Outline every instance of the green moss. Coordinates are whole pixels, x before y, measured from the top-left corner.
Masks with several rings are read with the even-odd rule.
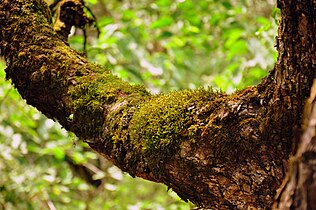
[[[78,127],[74,129],[80,132],[81,136],[85,137],[92,136],[98,136],[102,132],[103,122],[103,112],[107,109],[106,105],[111,105],[115,103],[119,103],[126,98],[138,96],[150,95],[143,86],[133,86],[113,75],[106,70],[101,74],[99,68],[95,67],[96,72],[86,76],[76,76],[75,85],[69,89],[69,94],[72,100],[72,106],[74,111],[73,116],[73,122],[79,126],[79,123],[88,120],[89,123],[83,127]]]
[[[191,145],[198,143],[210,145],[211,155],[215,156],[233,161],[244,155],[250,155],[256,150],[259,143],[256,137],[258,131],[249,129],[260,125],[259,121],[254,118],[257,115],[245,113],[246,108],[241,105],[248,104],[252,107],[248,110],[256,110],[256,106],[261,104],[254,98],[258,98],[256,89],[250,89],[231,95],[213,92],[212,90],[203,90],[174,92],[167,95],[162,95],[154,96],[143,103],[135,113],[130,123],[130,137],[136,147],[141,149],[147,161],[153,170],[159,170],[160,161],[167,161],[174,154],[178,154],[179,147],[183,141],[187,141]],[[247,101],[243,98],[247,95]]]
[[[141,148],[148,159],[147,161],[154,164],[159,162],[161,159],[169,157],[179,145],[181,141],[189,138],[187,130],[190,124],[190,122],[199,110],[202,105],[209,101],[213,101],[216,97],[218,95],[211,90],[199,89],[201,90],[189,90],[177,92],[173,92],[166,95],[160,95],[153,97],[141,105],[140,109],[134,114],[130,127],[130,137],[133,142]],[[196,131],[192,130],[188,133],[192,135]]]

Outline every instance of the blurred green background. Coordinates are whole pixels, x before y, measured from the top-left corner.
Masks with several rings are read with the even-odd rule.
[[[87,30],[88,36],[87,55],[91,61],[110,67],[116,75],[131,83],[144,84],[153,93],[167,92],[177,90],[210,86],[230,93],[237,89],[257,84],[273,67],[277,54],[273,46],[280,11],[275,8],[274,1],[248,0],[226,0],[222,1],[212,0],[85,0],[86,6],[92,10],[97,19],[97,24],[101,32],[97,39],[97,30],[93,28]],[[123,173],[110,163],[93,152],[83,143],[72,134],[67,132],[58,124],[48,119],[32,107],[27,105],[17,92],[5,78],[5,63],[1,60],[0,68],[0,210],[31,209],[67,210],[110,209],[136,210],[141,209],[192,209],[194,205],[180,200],[172,190],[167,190],[166,186],[131,177]],[[70,42],[72,47],[82,52],[84,39],[82,30],[73,30]]]

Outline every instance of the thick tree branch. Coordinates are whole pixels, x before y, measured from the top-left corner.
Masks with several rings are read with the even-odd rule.
[[[245,209],[249,208],[264,209],[272,205],[274,195],[282,180],[288,156],[290,152],[293,125],[299,121],[301,110],[299,104],[305,97],[305,88],[302,94],[302,82],[307,80],[303,87],[309,88],[310,81],[307,72],[300,68],[293,70],[294,66],[283,63],[284,58],[282,54],[274,71],[257,87],[251,87],[231,95],[227,95],[203,89],[192,91],[175,92],[165,95],[152,96],[141,86],[133,86],[112,75],[110,71],[89,62],[65,43],[64,39],[54,31],[51,24],[48,6],[40,0],[0,0],[0,44],[1,54],[5,56],[7,64],[6,73],[27,103],[36,107],[49,117],[57,120],[67,129],[86,141],[95,150],[131,175],[163,183],[174,189],[184,200],[189,199],[199,206],[217,208],[234,208]],[[284,50],[289,48],[280,41],[277,47]]]

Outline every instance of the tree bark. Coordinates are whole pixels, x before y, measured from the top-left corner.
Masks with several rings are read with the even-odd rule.
[[[316,2],[312,0],[297,1],[291,0],[279,0],[278,5],[282,12],[282,17],[276,44],[279,52],[279,57],[274,69],[270,73],[258,86],[250,87],[230,95],[203,89],[174,92],[163,95],[151,95],[143,86],[131,85],[112,75],[109,70],[90,62],[68,46],[64,37],[54,31],[50,21],[51,17],[49,7],[41,0],[0,0],[0,49],[7,62],[6,73],[27,103],[34,106],[47,116],[58,121],[67,129],[88,143],[90,147],[111,161],[121,169],[129,174],[165,184],[173,189],[182,199],[191,201],[199,207],[217,209],[267,209],[271,208],[276,191],[280,185],[285,173],[294,135],[293,128],[299,128],[303,104],[308,95],[315,73],[316,56],[315,43],[316,26],[315,15]]]
[[[299,209],[302,210],[311,210],[316,209],[316,181],[315,177],[316,167],[316,81],[315,79],[313,86],[310,97],[305,106],[304,116],[304,128],[305,130],[301,138],[300,144],[295,156],[290,159],[290,167],[278,193],[273,207],[274,210],[280,209],[281,210]]]

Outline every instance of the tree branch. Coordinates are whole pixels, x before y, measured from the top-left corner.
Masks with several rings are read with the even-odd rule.
[[[34,106],[49,117],[59,121],[64,127],[86,141],[93,149],[133,176],[137,176],[168,185],[185,200],[189,199],[198,206],[215,208],[264,209],[272,205],[274,195],[281,182],[290,150],[292,131],[293,124],[298,121],[298,117],[289,118],[291,112],[300,113],[300,108],[295,103],[302,98],[292,101],[286,97],[293,95],[290,89],[285,95],[282,91],[283,86],[271,81],[280,79],[278,75],[282,68],[275,68],[271,74],[261,85],[243,90],[230,95],[203,89],[174,92],[164,95],[152,96],[143,86],[131,85],[112,75],[109,70],[89,62],[78,53],[70,48],[63,38],[54,31],[50,22],[49,7],[40,0],[2,0],[0,4],[0,44],[1,54],[5,56],[7,64],[6,73],[27,103]],[[279,95],[274,93],[283,93],[281,101]],[[294,78],[291,84],[297,82]]]

